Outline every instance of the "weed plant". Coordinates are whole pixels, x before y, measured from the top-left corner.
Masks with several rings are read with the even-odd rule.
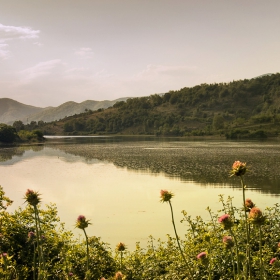
[[[173,212],[172,203],[174,194],[166,190],[160,191],[160,201],[169,204],[174,232],[174,236],[168,234],[166,241],[150,236],[145,250],[138,242],[134,251],[128,251],[124,242],[117,243],[114,251],[98,237],[87,235],[85,230],[91,223],[81,214],[76,221],[76,227],[84,231],[85,240],[79,241],[74,238],[72,232],[66,231],[58,216],[56,206],[52,204],[41,207],[42,201],[39,193],[28,189],[24,197],[27,203],[25,208],[20,208],[12,213],[6,212],[7,208],[12,202],[5,194],[0,185],[0,279],[31,279],[35,280],[46,279],[62,280],[67,279],[119,280],[123,279],[132,280],[161,280],[165,279],[214,280],[275,280],[280,278],[280,205],[276,204],[261,210],[251,199],[246,197],[245,175],[247,170],[246,164],[236,160],[229,175],[240,178],[242,193],[240,200],[241,207],[233,206],[233,198],[220,195],[221,209],[215,213],[207,206],[206,210],[209,214],[209,220],[205,221],[199,216],[193,218],[183,209],[180,223],[186,223],[187,227],[184,236],[178,236],[176,229],[176,222]]]

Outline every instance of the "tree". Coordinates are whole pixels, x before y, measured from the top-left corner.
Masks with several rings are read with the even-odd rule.
[[[14,129],[15,128],[17,132],[21,130],[24,130],[24,125],[22,121],[18,120],[19,121],[15,121],[13,124]]]
[[[15,128],[11,126],[4,124],[0,124],[0,142],[9,143],[13,143],[16,139],[18,136]]]

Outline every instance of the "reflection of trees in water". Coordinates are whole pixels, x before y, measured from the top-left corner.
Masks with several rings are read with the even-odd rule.
[[[27,151],[31,150],[36,152],[41,150],[45,147],[41,145],[33,145],[31,146],[21,146],[5,147],[1,147],[0,150],[0,162],[4,162],[10,160],[15,156],[20,157]]]
[[[234,187],[239,187],[240,181],[238,178],[229,178],[229,172],[234,161],[239,160],[247,163],[249,170],[246,175],[246,182],[249,188],[259,189],[265,193],[280,194],[280,171],[278,167],[280,166],[280,149],[270,146],[259,146],[251,148],[249,145],[245,147],[215,146],[195,146],[179,145],[174,148],[159,148],[159,144],[143,144],[139,143],[133,144],[116,143],[103,145],[97,144],[69,145],[58,145],[55,147],[67,153],[80,156],[89,159],[96,159],[108,161],[114,163],[117,167],[126,168],[129,170],[139,170],[154,173],[163,173],[169,177],[177,177],[182,180],[198,182],[203,185],[230,185]]]

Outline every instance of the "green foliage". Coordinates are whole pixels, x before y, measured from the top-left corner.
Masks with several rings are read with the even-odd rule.
[[[279,127],[280,121],[280,73],[249,80],[234,81],[229,83],[209,84],[203,84],[190,88],[186,87],[176,91],[170,91],[162,95],[155,94],[145,97],[132,98],[115,103],[114,106],[105,110],[89,111],[63,119],[57,122],[47,123],[40,123],[40,129],[46,134],[68,134],[72,135],[103,134],[151,135],[164,136],[189,136],[226,135],[235,134],[234,130],[248,130],[247,134],[239,133],[238,138],[258,138],[277,136],[280,131]],[[39,124],[32,122],[25,126],[25,130],[35,130]],[[259,129],[264,133],[256,133]],[[261,129],[260,124],[265,125]]]
[[[43,136],[43,132],[39,130],[28,131],[26,130],[22,130],[18,132],[18,135],[22,142],[23,141],[33,142],[36,141],[42,141],[44,139]]]
[[[17,138],[17,134],[15,128],[11,126],[4,124],[0,124],[0,142],[9,143],[14,143]]]

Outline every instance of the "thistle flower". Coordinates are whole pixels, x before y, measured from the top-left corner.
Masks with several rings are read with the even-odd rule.
[[[254,207],[250,210],[249,217],[249,221],[254,224],[259,225],[263,225],[265,221],[265,217],[263,216],[262,212],[259,208],[255,207]]]
[[[226,214],[222,215],[218,220],[218,223],[219,221],[222,225],[222,226],[225,230],[230,229],[233,225],[233,221],[231,219],[230,215]]]
[[[234,246],[234,242],[231,236],[224,236],[222,242],[223,240],[223,243],[226,249],[229,249],[233,247]]]
[[[246,165],[247,164],[239,161],[235,161],[232,166],[232,169],[230,173],[231,173],[231,176],[235,175],[236,176],[241,176],[245,174],[247,169]]]
[[[121,242],[119,242],[116,247],[116,250],[120,252],[125,250],[126,248],[125,244]]]
[[[5,259],[8,257],[8,254],[6,253],[2,253],[1,256],[4,260]]]
[[[122,280],[123,279],[123,275],[120,271],[116,273],[115,276],[115,280]]]
[[[26,240],[30,241],[33,241],[35,238],[35,233],[31,231],[29,232],[28,233],[28,239]]]
[[[255,208],[255,205],[252,201],[251,199],[246,199],[245,202],[245,208],[246,212],[250,212],[250,211],[254,206]]]
[[[87,221],[85,217],[86,216],[80,215],[79,215],[76,222],[76,227],[80,229],[85,229],[90,224],[88,219]]]
[[[160,193],[161,202],[169,202],[174,195],[174,194],[166,190],[161,190]]]
[[[277,257],[276,259],[275,257],[271,259],[269,263],[271,265],[272,265],[277,261]]]
[[[201,263],[204,265],[207,265],[208,264],[208,260],[207,253],[206,252],[202,252],[198,254],[197,257],[198,260],[202,262]]]
[[[39,193],[29,189],[28,188],[25,194],[25,197],[24,197],[27,203],[28,202],[31,206],[35,206],[39,204],[41,200],[40,195]]]

